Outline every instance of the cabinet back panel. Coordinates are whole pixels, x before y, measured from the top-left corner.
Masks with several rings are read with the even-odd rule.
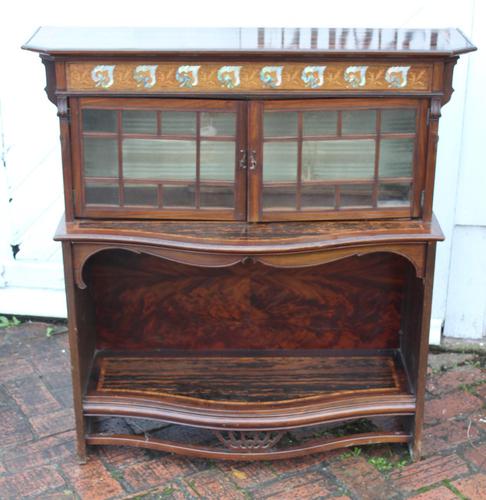
[[[91,258],[84,271],[96,309],[97,347],[101,349],[186,349],[203,350],[246,349],[370,349],[399,347],[398,336],[405,278],[410,264],[398,255],[381,253],[349,258],[321,266],[295,269],[273,268],[258,264],[241,264],[228,268],[200,268],[171,262],[154,257],[113,250],[99,253]]]

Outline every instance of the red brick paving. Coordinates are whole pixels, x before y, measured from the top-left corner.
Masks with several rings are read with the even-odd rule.
[[[329,485],[329,481],[318,471],[310,471],[288,477],[281,480],[272,482],[259,488],[255,492],[255,497],[259,498],[285,500],[294,500],[304,498],[314,499],[326,497],[332,493],[334,488]]]
[[[404,491],[414,491],[434,484],[446,479],[454,478],[469,472],[468,466],[464,460],[457,456],[451,455],[445,456],[435,456],[407,466],[391,474],[390,478],[397,489]]]
[[[262,466],[262,464],[258,462],[238,462],[234,463],[226,461],[221,461],[217,466],[230,477],[236,485],[242,488],[255,488],[264,483],[277,479],[279,475],[275,470],[274,463],[273,466]]]
[[[75,435],[73,431],[59,434],[18,446],[8,447],[2,455],[1,459],[4,465],[9,472],[19,472],[28,468],[37,468],[44,465],[53,464],[59,464],[69,460],[74,460],[74,443]]]
[[[209,499],[228,500],[237,500],[247,498],[244,492],[238,489],[232,481],[230,477],[215,467],[209,469],[185,478],[184,482],[188,490],[190,495]]]
[[[132,491],[135,491],[152,486],[159,486],[177,477],[187,475],[193,468],[190,461],[186,458],[163,455],[146,462],[140,462],[125,468],[123,473],[124,479]]]
[[[477,468],[481,470],[486,471],[486,443],[478,446],[469,447],[465,452],[464,456],[470,463],[474,464]]]
[[[472,412],[481,408],[483,403],[479,398],[463,390],[456,390],[437,399],[428,400],[425,411],[425,423],[430,424],[444,420],[448,420],[454,417],[472,413]]]
[[[420,494],[410,497],[410,500],[458,500],[458,497],[451,490],[444,486],[438,487]]]
[[[404,445],[387,445],[361,448],[361,452],[350,453],[340,450],[297,459],[272,462],[222,462],[190,459],[147,450],[123,447],[99,447],[92,450],[87,464],[83,466],[76,463],[67,335],[63,334],[48,338],[45,334],[46,325],[33,323],[6,330],[0,330],[0,499],[5,500],[23,498],[53,499],[69,498],[94,500],[135,498],[144,500],[165,498],[180,499],[252,499],[274,498],[280,500],[321,499],[386,499],[445,500],[456,498],[455,492],[472,500],[486,498],[486,428],[484,404],[486,397],[486,373],[476,365],[469,364],[438,370],[440,359],[435,357],[427,385],[426,420],[423,446],[424,458],[421,462],[407,464],[399,468],[396,464],[408,455]],[[380,470],[369,461],[381,458],[393,464],[391,470]],[[129,421],[124,425],[128,429],[136,423]]]
[[[433,393],[442,393],[454,390],[461,385],[473,384],[485,377],[484,373],[480,368],[469,366],[464,366],[457,369],[436,375],[431,376],[427,382],[427,391]]]
[[[449,420],[433,426],[425,427],[423,435],[423,455],[428,456],[432,455],[439,451],[448,450],[451,452],[460,444],[467,443],[471,440],[476,440],[479,436],[479,431],[476,426],[469,426],[469,422],[466,418],[459,420]]]
[[[452,485],[458,490],[466,497],[471,500],[484,500],[486,497],[486,474],[477,474],[452,482]]]
[[[91,457],[87,464],[80,466],[75,462],[64,464],[61,467],[67,477],[68,477],[76,492],[81,498],[88,498],[91,500],[103,500],[123,495],[124,490],[120,483],[112,476],[98,457]]]
[[[65,408],[45,415],[39,415],[30,418],[30,423],[38,437],[45,437],[72,429],[74,418],[73,410],[69,408]]]
[[[337,478],[342,487],[348,490],[358,498],[366,500],[373,500],[377,498],[390,498],[393,492],[392,488],[386,476],[378,471],[372,464],[367,461],[365,457],[360,455],[359,457],[353,457],[335,461],[331,464],[330,469],[331,473]]]
[[[28,496],[37,496],[42,497],[47,491],[61,488],[65,486],[65,482],[54,466],[45,466],[32,470],[28,470],[16,473],[12,475],[0,478],[0,491],[3,498],[24,498]]]

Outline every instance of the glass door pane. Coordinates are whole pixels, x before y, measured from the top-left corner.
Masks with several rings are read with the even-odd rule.
[[[422,108],[419,100],[399,99],[396,104],[375,99],[362,100],[357,104],[351,99],[329,100],[314,101],[281,101],[265,102],[261,109],[262,131],[261,158],[261,211],[263,219],[310,218],[310,212],[317,218],[345,218],[352,211],[353,215],[360,211],[379,217],[379,213],[387,209],[387,216],[404,216],[411,215],[418,139],[417,129]]]
[[[98,109],[92,98],[86,106],[81,98],[78,114],[82,149],[82,164],[81,173],[84,204],[88,212],[101,209],[124,218],[123,210],[128,208],[132,217],[139,210],[141,214],[152,213],[154,218],[164,217],[210,219],[242,217],[245,185],[239,167],[239,151],[245,147],[245,132],[240,125],[241,106],[234,102],[196,100],[188,106],[186,101],[169,100],[113,99],[103,101]]]
[[[263,209],[296,210],[296,187],[298,175],[298,112],[276,112],[265,112],[263,116],[263,167],[262,171],[263,181]]]

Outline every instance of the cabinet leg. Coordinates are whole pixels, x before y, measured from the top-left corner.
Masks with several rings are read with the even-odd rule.
[[[409,444],[409,450],[411,458],[413,462],[417,462],[421,460],[421,440],[417,439],[414,437]]]
[[[78,462],[81,466],[87,463],[87,448],[86,441],[83,437],[83,439],[77,441],[77,452]]]
[[[87,443],[85,437],[83,436],[78,435],[77,437],[76,444],[76,448],[78,463],[82,465],[87,463],[88,457]]]
[[[90,420],[83,416],[81,416],[76,426],[77,435],[76,438],[76,450],[79,464],[86,464],[87,462],[88,447],[87,442],[85,435],[90,432],[91,423]]]

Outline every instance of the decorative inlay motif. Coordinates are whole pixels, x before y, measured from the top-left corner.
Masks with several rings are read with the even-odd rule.
[[[133,75],[138,87],[151,88],[156,84],[156,75],[157,65],[140,65],[135,68]]]
[[[369,66],[348,66],[344,73],[344,80],[350,84],[353,88],[362,87],[366,86],[366,73]]]
[[[282,76],[283,66],[266,66],[261,69],[260,74],[260,79],[264,86],[269,88],[273,88],[280,87],[282,83]]]
[[[407,86],[407,79],[408,73],[410,69],[410,66],[392,66],[387,69],[385,75],[385,80],[389,83],[389,87],[396,88],[403,88]]]
[[[241,66],[224,66],[219,69],[217,75],[218,80],[221,82],[222,86],[231,89],[240,86],[240,74]]]
[[[185,88],[190,88],[194,87],[198,85],[198,73],[201,66],[196,66],[184,65],[178,67],[176,74],[176,80],[181,84],[178,86]]]
[[[136,61],[120,62],[97,66],[97,62],[66,62],[67,74],[67,89],[76,91],[143,92],[222,92],[240,92],[257,91],[274,92],[278,90],[290,91],[295,90],[309,92],[351,90],[378,90],[392,92],[403,90],[422,91],[430,91],[432,87],[433,73],[433,64],[419,63],[405,67],[392,64],[369,63],[361,66],[350,65],[349,62],[329,62],[325,65],[290,62],[281,67],[270,63],[244,62],[225,65],[218,62],[206,62],[200,65],[187,65],[174,62],[162,62],[146,60],[143,65]]]
[[[114,73],[115,65],[98,65],[93,68],[91,72],[91,77],[94,82],[96,87],[108,88],[112,86],[114,82]]]
[[[306,87],[313,88],[318,88],[324,86],[324,73],[327,66],[307,66],[303,69],[301,78],[304,83]]]

